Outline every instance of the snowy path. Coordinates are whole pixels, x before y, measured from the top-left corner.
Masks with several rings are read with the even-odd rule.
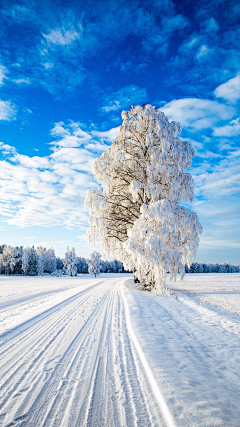
[[[239,427],[240,411],[240,352],[240,318],[201,306],[191,298],[182,296],[171,298],[153,295],[135,290],[121,278],[81,281],[75,281],[73,289],[61,289],[56,295],[55,305],[51,294],[51,306],[41,303],[41,308],[37,307],[38,296],[35,301],[35,315],[30,302],[29,311],[21,300],[23,316],[19,307],[15,322],[10,321],[16,307],[16,300],[11,306],[11,300],[0,309],[0,317],[5,319],[7,331],[0,338],[0,426],[48,427],[52,426],[61,427],[89,426],[100,427],[152,426],[213,427]],[[15,327],[7,328],[8,322]]]

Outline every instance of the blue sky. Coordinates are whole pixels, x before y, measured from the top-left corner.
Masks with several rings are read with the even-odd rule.
[[[87,188],[96,188],[97,184],[91,172],[91,163],[111,144],[121,123],[121,111],[134,105],[148,102],[158,107],[172,120],[180,121],[183,129],[181,137],[192,142],[196,152],[191,171],[195,181],[195,202],[193,208],[198,214],[204,229],[197,258],[199,261],[240,263],[239,201],[240,161],[240,110],[239,27],[240,6],[238,1],[174,1],[168,0],[142,1],[86,1],[2,0],[0,8],[0,142],[0,219],[1,243],[16,245],[41,244],[54,247],[58,255],[63,255],[67,245],[74,246],[79,255],[88,256],[92,249],[84,240],[88,217],[83,205]]]

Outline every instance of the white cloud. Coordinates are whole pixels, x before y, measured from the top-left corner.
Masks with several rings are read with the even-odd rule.
[[[8,101],[6,101],[0,100],[0,120],[7,121],[15,120],[16,118],[16,109],[15,105]]]
[[[87,189],[97,187],[91,169],[92,162],[107,146],[104,142],[104,138],[109,142],[109,135],[114,134],[115,129],[105,132],[96,132],[94,136],[82,129],[79,123],[71,122],[67,124],[59,121],[50,132],[57,139],[51,143],[52,152],[47,156],[29,156],[18,153],[15,148],[0,142],[0,149],[5,159],[0,162],[0,214],[8,224],[22,227],[35,226],[61,226],[81,228],[82,224],[86,225],[88,217],[83,207],[83,203]]]
[[[50,143],[50,145],[65,147],[79,147],[84,145],[89,142],[92,138],[92,136],[80,128],[81,124],[77,122],[71,122],[67,125],[63,122],[58,122],[51,131],[51,135],[57,137],[58,139]]]
[[[222,127],[219,127],[214,130],[213,134],[216,136],[220,136],[233,137],[239,135],[240,135],[240,118],[235,119],[237,120],[232,120],[229,124]]]
[[[69,45],[75,40],[80,38],[80,33],[73,29],[69,30],[64,29],[66,28],[56,28],[58,29],[53,29],[47,34],[43,34],[44,38],[46,39],[48,43],[55,45],[59,45],[64,46]]]
[[[179,121],[183,127],[199,130],[207,128],[211,128],[217,123],[222,120],[226,120],[232,118],[235,112],[234,108],[230,106],[227,106],[216,101],[194,98],[185,98],[183,99],[173,100],[159,109],[163,111],[170,120]]]
[[[119,130],[119,126],[114,128],[113,128],[108,131],[101,132],[97,131],[92,131],[91,134],[100,138],[101,139],[107,140],[111,142],[117,138]]]
[[[225,99],[231,103],[236,103],[240,98],[240,71],[235,77],[229,80],[225,83],[219,86],[215,89],[214,93],[216,97]]]
[[[0,149],[4,155],[13,154],[17,153],[16,152],[16,151],[15,147],[11,146],[7,144],[5,144],[2,142],[0,142]]]
[[[29,78],[20,78],[16,79],[13,79],[13,82],[20,85],[23,84],[29,85],[31,82]]]
[[[55,65],[51,62],[45,62],[43,65],[45,69],[50,69]]]
[[[236,150],[229,153],[227,157],[223,158],[220,162],[214,165],[207,163],[198,167],[193,170],[195,185],[195,190],[196,194],[206,197],[212,200],[240,194],[240,150]]]
[[[213,240],[212,237],[210,239],[204,238],[206,239],[201,239],[201,247],[205,247],[207,246],[215,248],[223,247],[224,248],[239,248],[240,250],[240,242],[232,241],[228,240],[230,239],[223,240],[217,239],[218,240]]]

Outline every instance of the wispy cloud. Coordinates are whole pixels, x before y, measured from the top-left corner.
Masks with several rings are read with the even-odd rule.
[[[6,67],[5,67],[2,65],[0,65],[0,86],[4,84],[4,79],[5,79],[7,75],[7,71]]]
[[[58,7],[53,3],[50,8],[44,1],[38,6],[33,2],[25,0],[21,6],[10,4],[3,7],[4,26],[10,31],[12,25],[18,24],[21,36],[21,44],[14,37],[8,38],[8,31],[3,32],[4,44],[9,59],[10,74],[15,81],[30,79],[31,84],[42,86],[51,93],[61,96],[67,91],[72,92],[74,88],[81,86],[86,78],[88,78],[88,86],[91,87],[91,76],[95,76],[94,88],[98,77],[97,72],[89,66],[93,58],[98,62],[105,63],[106,67],[115,62],[121,44],[127,42],[133,38],[138,49],[135,55],[138,63],[133,66],[139,72],[146,67],[150,61],[149,54],[158,57],[166,54],[169,50],[170,43],[175,33],[184,30],[189,23],[185,16],[176,13],[172,0],[161,2],[152,2],[150,8],[148,1],[136,2],[121,1],[121,7],[114,2],[108,1],[99,3],[89,0],[87,7],[82,4],[80,8],[72,3],[71,8],[63,7]],[[121,70],[132,68],[132,60],[133,56],[131,51],[130,59],[121,64]],[[13,69],[16,63],[21,64],[21,70]],[[108,55],[101,55],[107,50]],[[29,37],[29,28],[31,36],[31,43]],[[27,55],[29,61],[24,61]]]
[[[17,110],[15,105],[9,101],[6,101],[0,100],[0,120],[5,121],[11,121],[16,119],[16,114]]]
[[[32,81],[28,78],[20,78],[16,79],[12,79],[13,82],[19,85],[29,85],[31,82]]]
[[[168,51],[171,38],[177,31],[180,32],[184,30],[188,26],[188,22],[187,18],[182,15],[178,14],[170,16],[163,16],[161,20],[161,26],[156,25],[152,27],[147,36],[143,41],[143,46],[147,53],[151,53],[155,50],[159,54],[165,55]]]
[[[58,29],[53,29],[47,34],[43,34],[43,36],[47,41],[50,44],[64,46],[69,45],[75,40],[80,38],[80,33],[77,31],[73,29],[67,30],[64,28],[56,28]]]
[[[220,161],[214,165],[205,162],[205,170],[203,165],[196,167],[193,171],[195,177],[196,191],[197,196],[203,196],[212,200],[219,198],[240,194],[240,150],[234,149],[236,150],[232,151]]]
[[[203,58],[204,58],[209,55],[209,54],[211,50],[212,49],[209,49],[207,45],[202,45],[199,49],[197,53],[196,52],[196,57],[199,61],[200,60]]]
[[[240,135],[240,118],[235,119],[237,120],[233,120],[228,124],[224,126],[216,128],[213,133],[215,136],[219,136],[223,137],[224,136],[228,137],[232,137]]]
[[[106,105],[101,108],[101,110],[108,113],[109,112],[118,111],[125,108],[130,108],[131,105],[136,104],[142,103],[147,101],[147,92],[145,88],[141,88],[136,85],[130,85],[123,88],[117,91],[112,93],[105,101]]]
[[[215,32],[219,30],[219,25],[217,21],[212,17],[203,22],[204,31],[208,32],[212,33],[210,32]]]

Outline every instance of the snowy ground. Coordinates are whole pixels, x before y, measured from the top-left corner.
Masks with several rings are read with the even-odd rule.
[[[0,426],[23,427],[73,427],[78,426],[111,427],[151,426],[186,427],[239,427],[240,423],[240,274],[198,274],[186,276],[183,282],[170,283],[174,296],[168,297],[140,291],[134,286],[130,275],[107,275],[94,279],[84,276],[78,278],[30,277],[0,277]]]

